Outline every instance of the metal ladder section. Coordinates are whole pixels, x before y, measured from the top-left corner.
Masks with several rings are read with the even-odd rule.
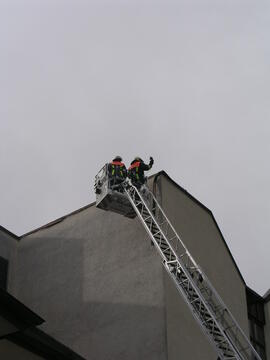
[[[149,189],[143,196],[132,184],[127,184],[125,188],[125,192],[138,216],[163,260],[163,265],[174,282],[178,290],[182,295],[193,315],[198,322],[202,330],[208,338],[218,354],[219,358],[223,360],[231,359],[244,360],[261,360],[261,358],[255,350],[247,337],[206,276],[196,263],[175,230],[156,199],[152,192]]]

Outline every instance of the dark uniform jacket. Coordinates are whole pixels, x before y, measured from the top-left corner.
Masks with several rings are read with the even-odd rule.
[[[133,183],[137,183],[144,184],[145,182],[144,170],[145,171],[150,170],[152,167],[152,162],[150,161],[149,165],[145,164],[142,160],[133,160],[128,170],[128,175]]]
[[[123,163],[119,161],[112,161],[112,162],[108,164],[108,172],[110,177],[114,177],[117,178],[122,179],[124,180],[127,176],[127,170],[124,163]]]

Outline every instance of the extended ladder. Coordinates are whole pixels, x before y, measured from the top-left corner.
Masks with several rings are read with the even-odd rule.
[[[202,330],[206,335],[216,350],[220,359],[225,360],[229,359],[246,360],[262,360],[255,350],[247,337],[206,276],[196,263],[190,254],[165,214],[152,192],[148,191],[143,197],[136,187],[128,183],[124,190],[130,201],[133,207],[162,258],[164,266],[170,276],[189,307],[193,315],[198,322]]]

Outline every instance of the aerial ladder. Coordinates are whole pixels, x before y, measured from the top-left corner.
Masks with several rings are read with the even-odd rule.
[[[205,274],[195,261],[179,236],[152,192],[149,190],[143,196],[137,188],[127,179],[117,190],[112,190],[110,184],[110,180],[108,176],[107,165],[105,165],[97,175],[95,181],[95,189],[97,197],[96,206],[103,209],[118,212],[128,217],[133,218],[137,215],[151,239],[161,258],[164,266],[179,292],[190,309],[191,313],[197,321],[201,329],[215,349],[220,360],[227,360],[231,359],[240,360],[262,360],[228,308],[223,301]]]

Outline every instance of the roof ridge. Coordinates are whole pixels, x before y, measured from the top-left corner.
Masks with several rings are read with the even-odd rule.
[[[21,239],[19,238],[21,237],[13,233],[7,229],[0,225],[0,231],[2,231],[6,233],[12,237],[13,237],[17,240]]]
[[[18,239],[19,240],[38,231],[48,228],[56,224],[61,222],[67,218],[68,217],[85,210],[86,209],[94,205],[97,202],[93,202],[73,211],[54,220],[50,221],[50,222],[36,228],[25,233],[20,236],[15,235]],[[149,179],[154,177],[162,172],[161,170],[159,173],[153,174],[148,177]],[[165,171],[164,172],[166,175]]]
[[[21,239],[36,232],[50,227],[56,224],[61,222],[66,219],[66,218],[76,214],[85,210],[91,207],[96,203],[94,202],[91,203],[82,207],[54,220],[46,224],[32,230],[20,236],[19,239]]]
[[[181,189],[180,190],[187,194],[188,198],[189,197],[209,213],[213,220],[215,225],[216,226],[219,233],[230,256],[238,272],[240,277],[245,285],[246,285],[246,283],[235,260],[224,237],[214,216],[212,211],[203,204],[186,190],[177,183],[163,170],[158,173],[157,173],[155,177],[160,176],[158,175],[163,175],[177,187]]]

